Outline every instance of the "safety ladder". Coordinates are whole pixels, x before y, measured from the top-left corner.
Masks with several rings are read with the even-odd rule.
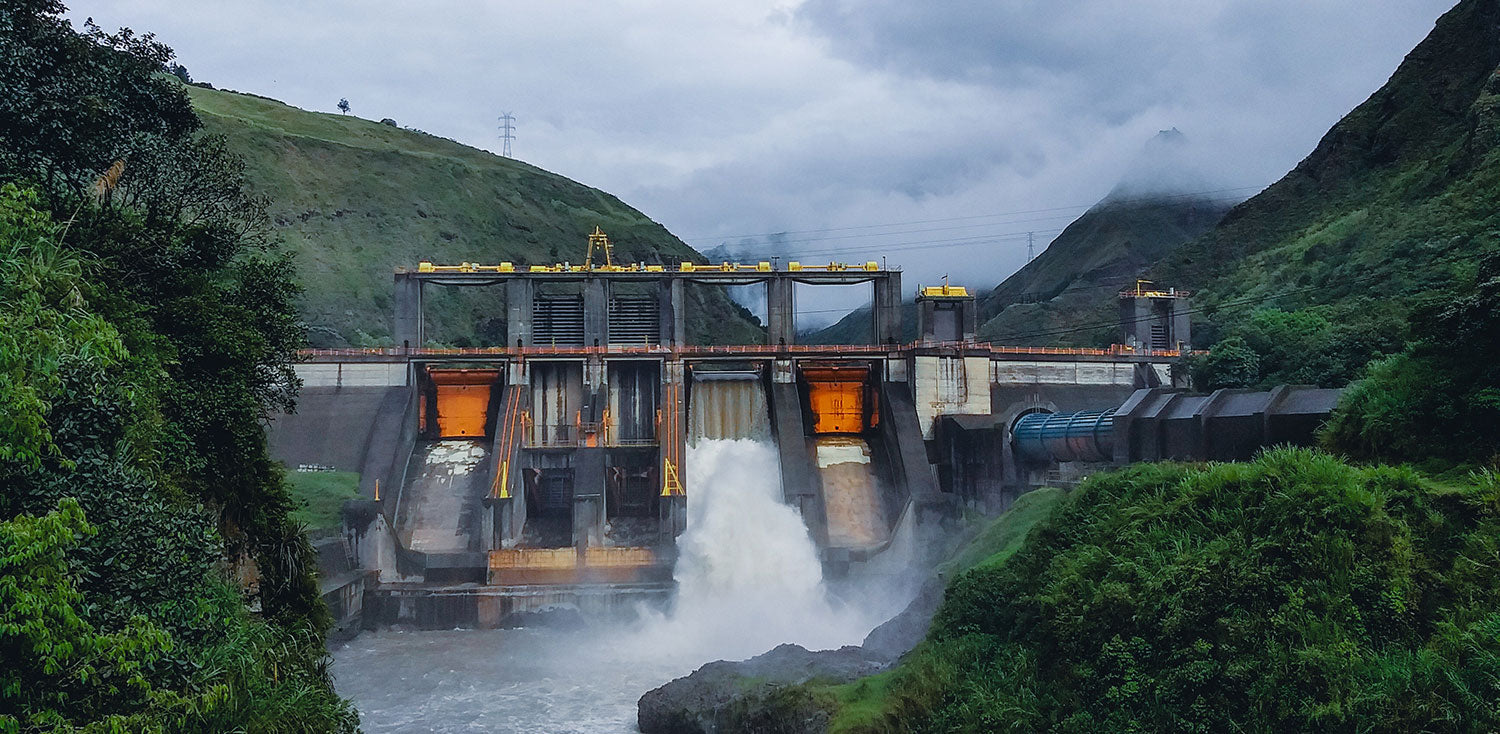
[[[520,388],[513,386],[509,389],[515,392],[508,397],[502,422],[499,461],[490,492],[490,497],[498,499],[510,499],[509,471],[518,435],[519,426],[525,418],[519,406],[521,399]]]

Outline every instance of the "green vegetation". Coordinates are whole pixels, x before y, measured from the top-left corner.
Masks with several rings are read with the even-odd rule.
[[[245,159],[245,177],[257,193],[269,197],[268,210],[276,233],[297,256],[298,274],[306,289],[301,308],[313,346],[389,346],[393,268],[410,267],[424,259],[442,263],[474,262],[536,264],[583,260],[587,235],[597,224],[610,236],[616,261],[661,263],[702,262],[703,258],[654,221],[610,195],[514,159],[504,158],[432,135],[346,115],[309,112],[258,96],[192,87],[187,90],[207,132],[223,136],[229,149]],[[504,341],[503,296],[497,288],[429,288],[425,308],[430,339],[455,346],[496,345]],[[752,316],[714,288],[689,288],[688,331],[704,344],[760,342],[763,336]]]
[[[864,731],[886,731],[882,724],[895,686],[901,686],[901,668],[843,684],[825,684],[814,681],[796,686],[784,686],[766,695],[738,702],[747,714],[773,717],[774,722],[735,721],[745,731],[779,731],[770,725],[788,718],[799,720],[826,719],[831,712],[827,730],[833,734]],[[1003,564],[1021,548],[1031,530],[1065,503],[1067,492],[1053,488],[1041,488],[1021,495],[1006,513],[991,521],[936,568],[939,578],[952,578],[970,569],[989,569]],[[808,711],[817,711],[817,716],[807,716]]]
[[[190,604],[176,611],[203,639],[191,641],[168,633],[152,617],[135,613],[109,633],[93,620],[81,578],[99,574],[78,561],[80,541],[98,535],[99,529],[88,523],[76,499],[63,498],[58,509],[40,517],[22,516],[0,522],[0,649],[6,663],[0,670],[0,731],[118,731],[141,732],[196,731],[327,731],[351,728],[353,715],[343,704],[330,707],[325,669],[307,665],[305,645],[315,642],[305,633],[288,633],[251,617],[237,593],[220,580],[209,581]]]
[[[972,568],[993,566],[1004,562],[1019,549],[1033,527],[1052,513],[1068,495],[1063,489],[1043,487],[1026,493],[1017,498],[1007,511],[989,523],[972,539],[956,550],[952,557],[936,567],[940,577],[949,578]]]
[[[316,472],[288,472],[287,480],[292,497],[298,508],[292,514],[292,520],[314,534],[338,529],[341,524],[341,507],[345,501],[359,498],[358,485],[360,476],[357,472],[339,471],[320,471]]]
[[[303,341],[290,262],[267,236],[261,204],[245,190],[239,162],[214,138],[202,135],[179,80],[161,72],[172,54],[149,37],[70,29],[57,2],[34,0],[0,8],[0,119],[0,311],[0,616],[0,731],[353,731],[357,718],[330,687],[322,639],[328,620],[313,575],[313,551],[290,518],[293,507],[278,466],[269,461],[261,422],[270,411],[289,407],[296,384],[289,360]]]
[[[1500,253],[1493,253],[1480,262],[1476,284],[1452,301],[1428,304],[1413,317],[1413,332],[1419,336],[1403,351],[1372,365],[1367,378],[1351,386],[1325,430],[1325,440],[1333,447],[1349,455],[1370,459],[1418,461],[1474,462],[1500,468]]]
[[[881,705],[847,694],[833,731],[1025,731],[1489,731],[1500,725],[1500,566],[1500,477],[1478,474],[1465,486],[1439,486],[1404,468],[1355,468],[1325,454],[1283,448],[1244,465],[1141,465],[1089,479],[1034,531],[1009,561],[980,565],[954,580],[926,641],[886,678],[852,684]]]
[[[1263,389],[1286,384],[1305,384],[1342,387],[1361,375],[1363,366],[1370,361],[1400,348],[1402,333],[1378,319],[1331,320],[1318,310],[1283,311],[1275,308],[1262,308],[1233,319],[1229,336],[1216,343],[1207,355],[1190,359],[1194,385],[1203,392],[1221,388],[1250,388]]]

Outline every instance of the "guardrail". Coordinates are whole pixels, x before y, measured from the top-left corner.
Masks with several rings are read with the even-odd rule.
[[[1106,349],[1090,348],[1016,346],[995,345],[985,342],[913,342],[897,345],[737,345],[670,347],[659,345],[558,346],[454,348],[355,348],[299,350],[298,354],[303,360],[319,357],[403,357],[490,356],[512,358],[559,356],[616,355],[684,356],[739,354],[751,355],[806,354],[882,354],[919,349],[959,349],[1013,355],[1111,356],[1145,356],[1171,358],[1184,356],[1181,350],[1155,350],[1116,345]],[[1188,351],[1190,355],[1206,353],[1201,351]]]

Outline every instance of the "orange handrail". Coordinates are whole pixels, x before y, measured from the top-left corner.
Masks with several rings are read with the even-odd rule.
[[[304,360],[319,357],[402,357],[489,356],[513,358],[536,356],[647,355],[690,357],[695,355],[736,354],[771,356],[782,354],[887,354],[918,349],[957,349],[994,354],[1085,356],[1131,355],[1165,357],[1178,357],[1184,354],[1181,350],[1132,348],[1126,345],[1114,345],[1108,349],[1067,347],[1007,346],[982,342],[913,342],[899,345],[737,345],[670,347],[658,345],[560,346],[403,349],[399,348],[300,349],[297,356]],[[1186,354],[1203,353],[1195,350]]]

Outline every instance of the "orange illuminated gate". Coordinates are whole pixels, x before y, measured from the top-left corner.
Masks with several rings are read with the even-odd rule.
[[[428,374],[434,384],[438,434],[440,438],[467,438],[485,436],[489,404],[493,387],[499,376],[499,371],[492,369],[430,369]]]
[[[809,405],[815,419],[813,430],[815,434],[856,434],[875,426],[878,421],[873,395],[868,390],[869,368],[863,365],[837,366],[803,368],[802,375],[807,382]]]

